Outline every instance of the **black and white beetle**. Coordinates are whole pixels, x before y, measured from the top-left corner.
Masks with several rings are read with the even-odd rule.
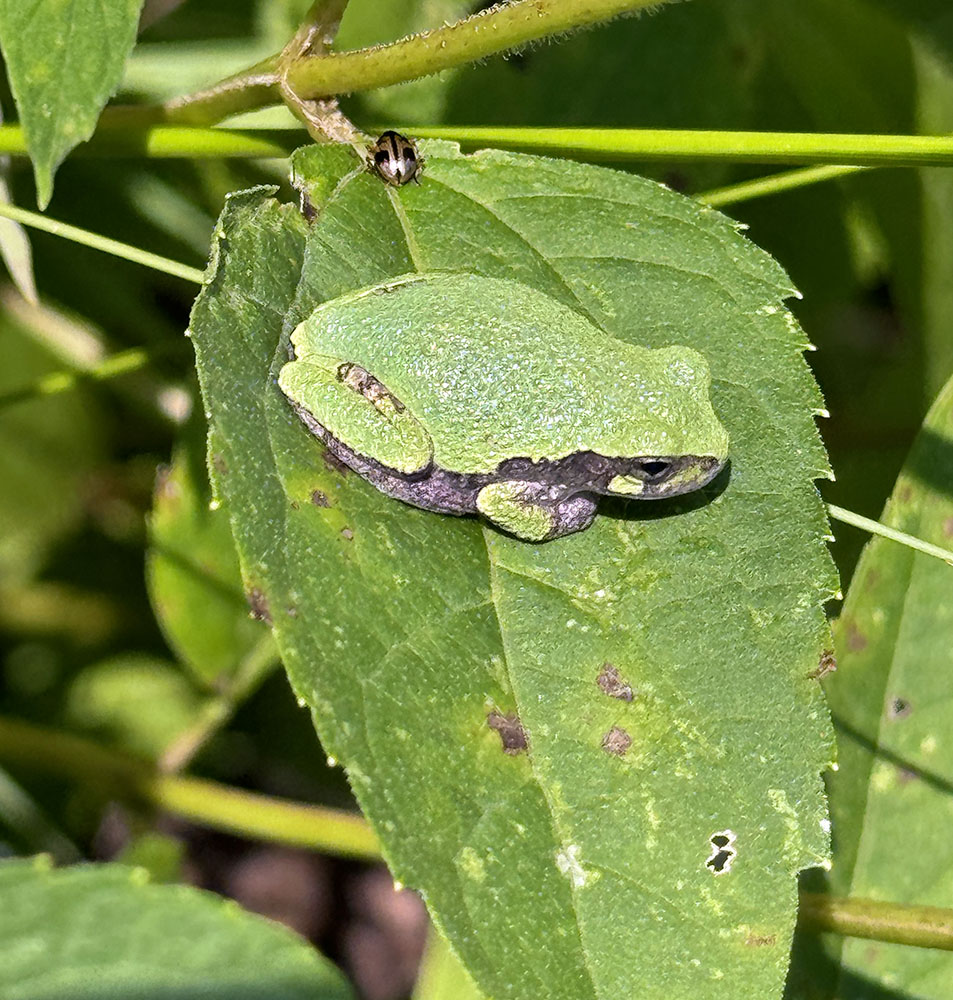
[[[413,181],[419,184],[419,178],[422,168],[422,163],[415,144],[412,140],[394,130],[386,130],[368,150],[368,165],[385,183],[397,187]]]

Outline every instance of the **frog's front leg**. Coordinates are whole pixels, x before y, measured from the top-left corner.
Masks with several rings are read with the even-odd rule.
[[[529,541],[544,541],[585,529],[591,524],[596,514],[597,504],[591,495],[584,493],[567,494],[560,486],[513,480],[503,480],[483,486],[476,499],[477,510],[487,519],[518,538]]]
[[[322,438],[329,435],[352,451],[404,475],[411,475],[422,472],[430,466],[433,454],[432,442],[428,433],[401,401],[367,370],[356,364],[308,352],[305,358],[289,362],[280,371],[278,381],[280,388],[291,401],[307,426]]]

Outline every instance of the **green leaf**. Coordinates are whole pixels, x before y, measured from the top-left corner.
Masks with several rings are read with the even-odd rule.
[[[37,1000],[121,997],[197,996],[225,1000],[247,997],[281,1000],[346,1000],[352,996],[336,968],[286,928],[240,910],[235,904],[191,888],[148,884],[145,870],[118,865],[83,865],[52,871],[44,858],[0,862],[0,992],[6,1000]]]
[[[953,907],[953,851],[948,834],[953,748],[949,736],[949,652],[953,644],[953,610],[949,601],[953,569],[941,561],[879,537],[864,549],[835,629],[838,669],[829,679],[827,690],[838,731],[840,768],[829,782],[837,861],[830,877],[836,894]],[[953,544],[953,380],[937,398],[910,453],[882,518],[884,523],[948,548]],[[841,946],[843,967],[838,998],[870,996],[870,980],[926,998],[953,998],[949,954],[870,941],[846,940]]]
[[[365,172],[334,191],[354,160],[347,150],[312,147],[298,155],[295,167],[320,215],[312,227],[264,188],[232,196],[220,220],[210,273],[193,313],[192,330],[207,412],[216,487],[228,505],[246,581],[266,600],[292,685],[311,707],[325,749],[343,763],[397,878],[419,890],[480,988],[496,1000],[528,996],[672,998],[778,996],[783,982],[795,911],[795,872],[828,856],[819,771],[830,758],[830,732],[814,670],[830,635],[820,606],[836,586],[825,547],[826,521],[811,479],[828,472],[812,415],[822,402],[800,354],[807,342],[780,301],[792,291],[781,269],[721,216],[644,179],[593,167],[492,151],[465,158],[449,143],[429,143],[423,186],[393,191]],[[590,530],[540,546],[516,541],[470,520],[443,517],[401,505],[326,461],[275,385],[290,330],[316,303],[417,267],[516,278],[567,302],[613,335],[653,346],[683,343],[705,353],[713,369],[713,403],[731,436],[731,470],[719,486],[669,505],[608,504]],[[716,877],[708,867],[713,836],[731,830],[738,853],[729,872]],[[517,714],[529,738],[529,752],[504,754],[495,723]],[[608,696],[604,676],[610,664],[635,692],[631,701]],[[621,756],[607,751],[602,741],[618,726],[633,742]]]
[[[24,581],[41,569],[53,546],[78,524],[83,518],[88,480],[103,451],[98,410],[83,391],[9,403],[0,411],[0,586]],[[17,390],[52,371],[62,369],[63,361],[54,353],[55,335],[50,337],[50,348],[37,342],[43,331],[41,317],[29,328],[17,322],[6,311],[0,320],[0,336],[5,358],[0,369],[0,392]]]
[[[126,57],[134,44],[142,0],[34,0],[28,4],[18,0],[0,0],[0,41],[10,83],[34,167],[39,207],[46,208],[52,194],[53,174],[70,150],[91,136],[103,106],[118,86]]]
[[[109,740],[143,756],[155,758],[196,719],[201,707],[200,697],[188,680],[172,663],[147,654],[127,653],[85,667],[70,685],[67,710],[71,720],[80,727],[107,736]]]
[[[874,1],[910,26],[932,47],[948,61],[953,62],[953,10],[947,0],[876,0]]]
[[[171,466],[159,473],[149,525],[150,547],[147,556],[147,579],[153,608],[169,644],[184,665],[204,684],[221,688],[238,672],[245,657],[268,635],[261,624],[251,619],[248,599],[243,591],[239,565],[226,512],[212,504],[204,462],[205,437],[197,423],[187,429],[175,452]]]
[[[435,930],[431,929],[430,935],[412,1000],[484,1000],[483,995],[479,993],[463,967],[441,935]]]

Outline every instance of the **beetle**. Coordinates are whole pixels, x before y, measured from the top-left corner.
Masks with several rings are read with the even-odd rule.
[[[412,181],[419,184],[419,176],[422,170],[422,162],[415,143],[407,137],[393,130],[387,130],[381,134],[368,150],[368,167],[386,183],[395,187],[404,185]]]

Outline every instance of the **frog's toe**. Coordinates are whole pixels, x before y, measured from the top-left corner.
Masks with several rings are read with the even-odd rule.
[[[555,509],[555,520],[553,529],[549,537],[554,538],[580,531],[590,527],[595,517],[597,509],[597,501],[589,494],[580,493],[569,497],[558,504]]]
[[[585,493],[562,498],[553,495],[552,488],[539,484],[516,481],[500,481],[483,487],[477,497],[476,504],[480,513],[497,526],[523,540],[541,542],[588,528],[595,516],[596,502]]]

